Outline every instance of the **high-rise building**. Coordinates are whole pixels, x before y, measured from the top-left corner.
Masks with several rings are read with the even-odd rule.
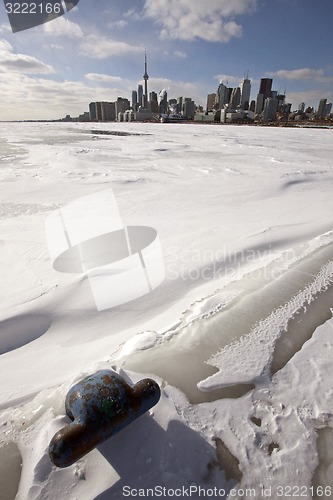
[[[103,103],[99,102],[94,103],[96,104],[96,120],[98,121],[102,121],[102,113],[101,104]]]
[[[206,111],[208,112],[213,110],[214,108],[215,110],[216,94],[217,93],[212,93],[207,95]]]
[[[183,108],[183,97],[181,96],[180,95],[177,99],[176,111],[177,113],[181,113]]]
[[[301,111],[299,112],[304,113],[305,107],[305,103],[303,102],[301,102],[298,107],[298,111]]]
[[[230,108],[235,110],[239,105],[241,101],[241,92],[240,87],[235,87],[232,92],[231,95],[229,103]]]
[[[171,113],[178,113],[177,99],[175,98],[171,98],[173,99],[169,99],[168,102],[169,109]]]
[[[95,102],[91,102],[89,105],[89,111],[90,121],[96,121],[97,117],[96,110],[96,104]]]
[[[278,107],[278,102],[277,98],[267,98],[265,101],[264,105],[263,116],[263,120],[264,122],[275,121]]]
[[[326,105],[325,116],[326,116],[330,115],[332,108],[332,103],[327,103]]]
[[[101,102],[101,109],[102,121],[114,121],[116,116],[115,111],[115,103],[113,102]]]
[[[142,100],[143,96],[143,87],[140,83],[138,86],[138,102],[139,106],[142,106],[143,104]]]
[[[278,103],[278,110],[279,110],[283,108],[285,104],[285,100],[286,96],[285,94],[277,94],[276,99],[277,97]]]
[[[118,118],[119,113],[123,113],[128,110],[130,109],[130,103],[128,99],[124,98],[118,97],[116,102],[115,103],[115,116]]]
[[[151,92],[149,95],[149,100],[147,104],[148,111],[152,112],[153,113],[158,113],[159,111],[158,101],[158,97],[156,92]]]
[[[183,115],[183,116],[189,119],[193,119],[194,118],[195,110],[195,105],[194,100],[193,102],[191,98],[185,98],[183,105],[183,111],[182,109]]]
[[[138,94],[136,90],[133,90],[132,93],[132,109],[135,110],[136,110],[138,103]]]
[[[222,83],[224,82],[220,82],[216,93],[216,97],[215,102],[217,109],[222,109],[225,105],[229,103],[230,96],[229,95],[229,91],[227,87]]]
[[[161,90],[158,97],[158,101],[160,109],[160,113],[163,114],[167,113],[168,107],[167,96],[167,92],[164,88],[162,91]]]
[[[316,114],[316,115],[318,118],[323,117],[325,116],[327,101],[327,99],[321,99],[319,103],[318,110]]]
[[[249,108],[250,100],[251,86],[251,82],[248,78],[244,78],[243,82],[240,83],[241,95],[241,105],[243,109],[248,110]]]
[[[264,100],[267,98],[271,97],[271,93],[272,85],[273,80],[269,78],[262,78],[260,82],[259,94],[263,94],[264,96]]]
[[[255,112],[256,114],[260,114],[263,110],[264,104],[264,95],[260,93],[258,94],[257,95],[256,104],[255,108]]]

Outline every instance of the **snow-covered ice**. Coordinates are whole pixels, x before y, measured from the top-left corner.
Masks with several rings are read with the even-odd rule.
[[[140,496],[158,498],[160,493],[196,498],[213,494],[218,498],[333,498],[333,339],[333,130],[244,126],[165,124],[0,123],[0,298],[1,302],[0,325],[0,482],[1,500],[92,499],[104,500]],[[112,189],[123,225],[156,229],[163,253],[165,280],[149,293],[125,303],[98,311],[87,276],[82,272],[59,272],[48,253],[47,219],[77,200]],[[134,382],[149,375],[157,380],[162,390],[162,398],[152,410],[72,466],[61,470],[52,466],[47,451],[50,438],[69,421],[63,406],[67,391],[78,379],[103,367],[125,373]]]

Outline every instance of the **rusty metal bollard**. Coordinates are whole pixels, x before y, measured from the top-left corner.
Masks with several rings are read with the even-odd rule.
[[[143,379],[131,387],[119,374],[110,370],[100,370],[77,383],[70,389],[66,397],[65,404],[66,412],[72,422],[55,434],[52,439],[49,446],[49,456],[54,465],[63,468],[71,465],[100,444],[124,428],[155,405],[160,397],[160,389],[157,383],[151,379]]]

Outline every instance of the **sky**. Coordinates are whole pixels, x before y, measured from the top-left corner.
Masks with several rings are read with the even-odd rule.
[[[76,7],[60,17],[37,27],[13,33],[6,13],[5,0],[0,5],[0,120],[59,119],[68,114],[76,116],[88,110],[90,101],[113,101],[120,97],[131,99],[131,93],[142,80],[144,69],[144,50],[148,51],[148,92],[166,89],[169,98],[190,97],[205,108],[208,93],[216,92],[220,80],[230,87],[237,87],[247,72],[252,83],[251,99],[255,99],[258,92],[260,78],[269,77],[274,79],[272,89],[286,94],[286,101],[292,103],[292,109],[297,109],[300,102],[317,108],[321,97],[333,102],[333,0],[80,0]]]

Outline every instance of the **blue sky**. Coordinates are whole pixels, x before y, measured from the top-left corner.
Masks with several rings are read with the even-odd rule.
[[[63,16],[44,25],[12,34],[4,5],[0,3],[0,120],[13,119],[36,119],[59,118],[68,113],[75,116],[87,110],[89,102],[95,100],[115,100],[118,96],[131,98],[131,92],[142,80],[145,47],[148,55],[149,91],[167,89],[169,98],[179,96],[190,97],[205,107],[207,94],[215,91],[221,79],[230,86],[237,86],[247,71],[252,82],[251,100],[256,98],[260,77],[273,77],[273,89],[283,92],[286,88],[287,100],[296,110],[300,101],[316,108],[321,97],[333,102],[333,0],[102,0],[80,0],[78,6]]]

